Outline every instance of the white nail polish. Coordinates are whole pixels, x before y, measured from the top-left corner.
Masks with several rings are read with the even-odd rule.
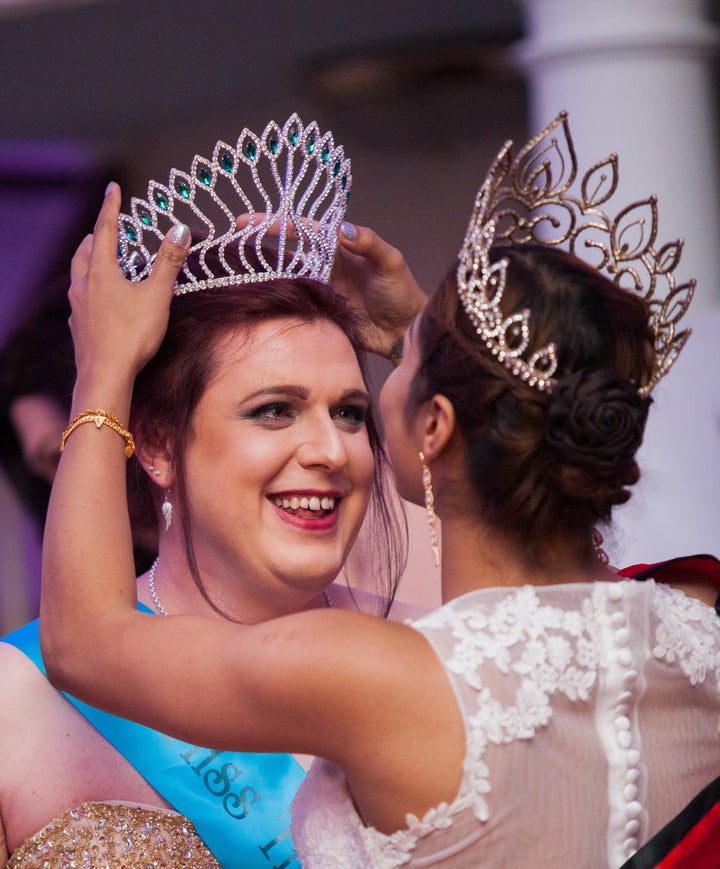
[[[187,225],[177,222],[171,232],[171,241],[176,244],[181,245],[186,243],[190,238],[190,231]]]
[[[342,222],[340,228],[341,233],[350,241],[356,241],[358,236],[358,232],[356,227],[352,223],[346,222]]]

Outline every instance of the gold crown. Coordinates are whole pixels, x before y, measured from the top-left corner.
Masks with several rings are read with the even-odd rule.
[[[530,140],[513,160],[511,140],[506,143],[492,165],[478,193],[459,259],[457,278],[459,297],[480,338],[501,363],[531,386],[541,391],[551,391],[558,362],[555,343],[542,348],[526,358],[530,337],[530,311],[526,309],[505,318],[500,307],[506,279],[507,259],[490,263],[489,250],[498,239],[516,244],[536,243],[547,246],[564,246],[572,253],[608,275],[617,284],[638,293],[648,304],[654,336],[655,362],[650,380],[638,390],[645,397],[669,370],[689,337],[690,330],[676,331],[677,324],[688,309],[697,281],[676,285],[674,274],[682,253],[682,238],[657,248],[657,202],[655,196],[627,205],[612,218],[601,209],[616,191],[618,180],[618,160],[615,154],[591,167],[583,176],[577,196],[569,192],[579,172],[566,112],[561,112],[554,121]]]

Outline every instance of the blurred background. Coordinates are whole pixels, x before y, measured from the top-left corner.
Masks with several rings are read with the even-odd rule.
[[[403,251],[419,282],[433,290],[458,251],[477,189],[493,156],[508,137],[519,143],[567,108],[582,170],[616,150],[620,155],[620,203],[659,194],[659,243],[687,238],[678,279],[698,278],[698,290],[690,317],[695,334],[672,374],[659,387],[641,463],[646,474],[632,503],[618,512],[618,527],[605,541],[612,561],[618,565],[704,551],[720,554],[720,403],[719,392],[720,275],[717,93],[720,0],[446,0],[371,0],[342,6],[327,0],[245,2],[238,0],[0,0],[0,451],[0,634],[36,614],[39,573],[39,544],[52,462],[72,380],[67,354],[65,293],[70,255],[92,223],[108,179],[120,181],[125,199],[145,195],[148,179],[166,180],[170,167],[188,168],[195,153],[210,154],[217,139],[234,144],[243,126],[260,133],[270,118],[282,124],[293,111],[331,131],[354,163],[349,220],[373,228]],[[411,510],[412,553],[400,597],[430,606],[439,602],[422,510]],[[387,370],[377,363],[378,383]]]

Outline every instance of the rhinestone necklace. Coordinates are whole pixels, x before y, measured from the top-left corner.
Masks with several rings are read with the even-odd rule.
[[[168,612],[161,602],[158,596],[155,585],[155,573],[160,557],[156,557],[149,571],[148,580],[148,586],[151,598],[158,613],[163,616],[167,616]],[[327,608],[332,608],[333,604],[326,590],[322,593]]]
[[[155,573],[159,561],[159,557],[156,557],[149,571],[148,585],[151,598],[158,613],[165,617],[169,614],[160,601],[155,588]]]

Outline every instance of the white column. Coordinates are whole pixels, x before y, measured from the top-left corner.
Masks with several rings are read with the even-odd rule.
[[[616,537],[607,550],[616,563],[655,560],[704,550],[720,556],[720,219],[715,99],[711,65],[720,41],[717,30],[702,18],[702,0],[524,0],[528,37],[517,49],[517,57],[528,76],[532,133],[546,125],[562,109],[567,109],[581,172],[612,152],[618,152],[620,181],[613,210],[656,193],[659,201],[659,244],[685,238],[684,256],[676,272],[679,281],[697,277],[697,292],[686,321],[695,330],[675,367],[654,391],[655,401],[640,458],[643,477],[630,504],[616,512]]]

